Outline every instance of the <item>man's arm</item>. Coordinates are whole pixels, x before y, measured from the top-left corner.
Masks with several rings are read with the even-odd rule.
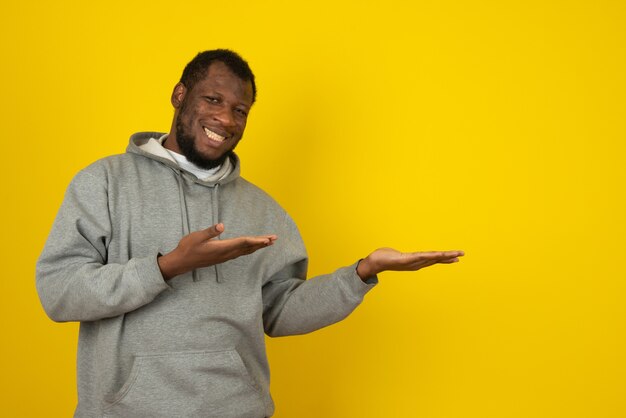
[[[142,257],[135,257],[124,263],[108,263],[108,249],[112,234],[107,185],[104,175],[98,175],[97,167],[80,171],[70,183],[43,250],[37,262],[36,281],[39,297],[48,316],[55,321],[88,321],[111,317],[133,310],[151,301],[169,286],[163,281],[156,262],[158,248]]]
[[[377,274],[386,270],[399,270],[414,271],[438,263],[455,263],[463,253],[459,251],[403,253],[389,248],[378,249],[359,262],[349,266],[340,268],[330,274],[322,275],[306,280],[307,257],[299,234],[293,221],[287,216],[283,223],[284,229],[280,231],[280,254],[284,256],[282,269],[274,274],[263,287],[264,315],[263,314],[265,332],[271,336],[282,336],[308,333],[340,321],[349,315],[362,301],[364,297],[378,282]]]
[[[402,253],[389,247],[375,251],[363,260],[350,266],[341,268],[330,274],[320,275],[304,281],[304,261],[286,267],[279,276],[264,287],[264,300],[273,301],[266,307],[264,316],[266,332],[271,336],[281,336],[308,333],[337,322],[348,316],[362,301],[364,297],[378,282],[377,274],[388,270],[403,271],[414,271],[438,263],[447,264],[456,262],[463,253],[459,251]]]
[[[37,263],[36,276],[37,289],[44,309],[51,319],[61,322],[72,321],[92,321],[117,316],[134,310],[151,302],[158,294],[170,288],[165,280],[196,268],[217,264],[272,244],[277,238],[273,235],[254,237],[243,237],[226,240],[212,240],[224,230],[223,225],[216,225],[205,230],[192,233],[183,238],[172,252],[159,257],[157,242],[153,249],[122,263],[108,263],[108,249],[112,236],[107,189],[101,177],[83,171],[74,178],[68,189],[43,251]]]

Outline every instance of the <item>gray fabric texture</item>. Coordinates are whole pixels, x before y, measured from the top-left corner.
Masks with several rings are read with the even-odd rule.
[[[233,156],[234,169],[228,177],[217,182],[203,182],[171,161],[146,153],[137,146],[164,134],[148,132],[132,135],[126,154],[104,158],[81,170],[70,184],[36,268],[36,285],[45,312],[55,321],[80,321],[78,356],[78,403],[74,417],[264,417],[273,415],[274,407],[269,391],[269,371],[263,335],[278,336],[307,333],[339,321],[355,309],[377,281],[375,276],[365,283],[356,275],[356,263],[329,274],[306,280],[307,258],[304,246],[293,220],[270,196],[241,177],[239,160]],[[220,221],[227,227],[220,239],[249,235],[278,234],[278,242],[252,254],[164,281],[157,264],[157,256],[171,251],[185,234],[208,227]]]

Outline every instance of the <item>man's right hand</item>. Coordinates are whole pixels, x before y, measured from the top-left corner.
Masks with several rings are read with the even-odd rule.
[[[182,238],[174,250],[158,258],[158,264],[164,278],[168,280],[178,275],[200,268],[222,263],[235,258],[252,253],[262,248],[272,245],[277,239],[276,235],[251,236],[220,240],[215,240],[224,230],[224,225],[220,223],[206,229],[190,233]]]

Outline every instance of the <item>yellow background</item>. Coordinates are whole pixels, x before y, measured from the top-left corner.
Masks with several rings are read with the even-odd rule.
[[[173,111],[168,98],[185,64],[199,51],[222,46],[237,50],[249,61],[258,78],[259,94],[240,151],[244,176],[270,192],[295,217],[309,249],[312,275],[351,263],[381,245],[408,250],[463,249],[468,253],[461,263],[407,274],[386,273],[362,306],[346,321],[311,335],[268,340],[277,417],[499,417],[626,417],[625,201],[626,6],[619,0],[520,1],[283,1],[112,1],[3,2],[0,17],[2,44],[2,271],[0,304],[2,323],[2,415],[9,417],[69,417],[74,409],[77,325],[51,323],[40,307],[34,286],[34,266],[69,181],[78,170],[100,157],[124,151],[130,133],[142,130],[168,130]]]

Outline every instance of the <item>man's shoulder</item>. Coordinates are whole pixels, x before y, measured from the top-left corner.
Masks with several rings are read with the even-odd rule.
[[[96,184],[98,183],[105,184],[115,180],[123,180],[133,176],[133,173],[138,173],[145,170],[141,166],[146,164],[147,159],[141,156],[128,153],[123,154],[117,154],[104,157],[91,163],[77,172],[72,181],[73,184]]]
[[[124,153],[122,154],[117,154],[104,157],[91,163],[82,169],[79,173],[87,173],[93,175],[100,175],[113,172],[114,173],[121,170],[127,170],[148,163],[150,160],[140,155],[129,153]]]

